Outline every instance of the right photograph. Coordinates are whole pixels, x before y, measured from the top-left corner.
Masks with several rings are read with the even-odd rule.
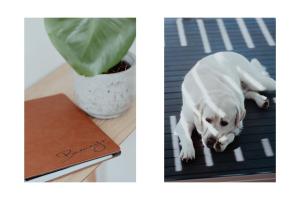
[[[276,41],[276,18],[165,18],[164,25],[164,66],[165,71],[164,96],[165,109],[164,148],[164,182],[276,182]]]

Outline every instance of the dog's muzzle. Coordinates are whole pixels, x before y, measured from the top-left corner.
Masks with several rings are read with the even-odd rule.
[[[217,141],[218,140],[214,137],[209,137],[206,141],[206,146],[209,148],[213,149],[217,152],[221,152],[221,143]]]
[[[210,148],[213,148],[215,143],[217,142],[216,138],[212,137],[209,137],[206,141],[206,146]]]

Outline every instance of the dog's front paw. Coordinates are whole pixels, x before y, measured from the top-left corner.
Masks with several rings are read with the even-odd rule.
[[[195,158],[195,150],[192,143],[193,142],[189,143],[182,144],[182,150],[181,148],[180,156],[181,160],[187,160],[185,161],[191,160]]]

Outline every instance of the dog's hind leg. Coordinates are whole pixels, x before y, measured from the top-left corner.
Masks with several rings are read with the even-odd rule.
[[[251,99],[255,101],[257,105],[261,108],[266,109],[269,107],[269,102],[268,98],[262,95],[257,92],[253,91],[246,91],[245,94],[245,98],[247,99]]]
[[[255,86],[253,89],[256,91],[275,91],[276,89],[276,84],[275,80],[270,77],[266,76],[259,76],[256,78],[259,83],[263,86],[263,89],[261,90],[255,90]],[[252,89],[251,87],[248,89]]]
[[[260,73],[257,74],[259,74],[258,78],[262,85],[267,89],[264,90],[271,91],[275,91],[276,87],[275,80],[271,78],[269,74],[266,69],[266,67],[261,64],[258,60],[254,58],[254,59],[251,60],[250,64],[252,68],[256,69],[256,71]]]
[[[271,77],[265,76],[261,74],[253,74],[246,72],[241,72],[240,75],[241,82],[246,86],[246,88],[252,91],[275,91],[276,87],[276,82]]]
[[[276,83],[274,79],[271,78],[263,65],[256,59],[252,59],[250,63],[251,64],[246,67],[245,65],[243,68],[238,68],[238,70],[242,83],[246,85],[246,88],[252,91],[275,91],[276,87]]]

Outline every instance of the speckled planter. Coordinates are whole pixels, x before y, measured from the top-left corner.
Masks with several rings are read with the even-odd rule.
[[[122,59],[128,62],[131,66],[128,70],[117,73],[107,74],[102,74],[91,77],[86,77],[75,74],[75,100],[78,106],[87,113],[92,116],[97,118],[104,119],[113,118],[118,116],[129,108],[132,102],[135,95],[135,54],[129,53]]]

